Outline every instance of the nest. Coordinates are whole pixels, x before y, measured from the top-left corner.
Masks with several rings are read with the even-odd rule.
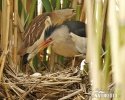
[[[49,73],[49,72],[43,75],[27,75],[23,73],[19,72],[17,73],[13,67],[11,67],[10,62],[12,61],[8,60],[6,61],[10,61],[5,64],[5,68],[4,70],[3,77],[2,81],[0,85],[0,98],[4,99],[17,100],[17,99],[22,100],[84,100],[82,99],[88,100],[90,97],[90,90],[91,86],[89,82],[89,77],[86,73],[85,75],[81,72],[79,67],[67,68],[61,71],[58,71],[54,73]]]

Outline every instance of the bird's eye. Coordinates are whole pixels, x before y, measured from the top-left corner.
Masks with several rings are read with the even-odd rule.
[[[74,9],[71,11],[74,13],[77,11]]]

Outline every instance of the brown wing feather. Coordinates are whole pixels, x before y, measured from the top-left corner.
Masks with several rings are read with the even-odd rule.
[[[48,17],[50,13],[45,13],[43,14],[38,16],[33,19],[33,20],[27,28],[23,34],[24,36],[23,44],[20,48],[18,52],[19,55],[24,56],[22,55],[26,54],[26,52],[29,46],[33,45],[35,42],[35,41],[39,39],[45,27],[45,23],[44,23],[47,17],[47,15]]]

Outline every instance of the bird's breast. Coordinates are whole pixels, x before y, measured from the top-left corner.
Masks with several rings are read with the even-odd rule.
[[[51,44],[52,48],[53,49],[55,53],[62,55],[66,57],[72,57],[76,55],[80,54],[76,47],[75,46],[74,42],[70,39],[66,39],[60,38],[62,39],[59,39],[55,41],[53,41],[55,42]]]

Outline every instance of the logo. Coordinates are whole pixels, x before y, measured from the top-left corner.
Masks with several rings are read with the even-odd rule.
[[[112,92],[112,90],[108,90],[100,89],[96,89],[92,95],[93,98],[120,98],[120,95]]]

